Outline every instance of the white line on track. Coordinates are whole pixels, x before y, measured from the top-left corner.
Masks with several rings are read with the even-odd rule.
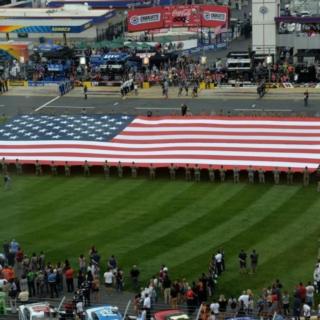
[[[232,110],[239,111],[260,111],[264,112],[265,111],[269,112],[269,111],[273,112],[277,111],[275,112],[292,112],[292,110],[290,109],[263,109],[257,108],[257,109],[253,107],[251,109],[247,108],[234,109]]]
[[[290,109],[263,109],[266,111],[272,111],[287,112],[292,112],[292,110]]]
[[[136,107],[133,109],[140,110],[181,110],[181,108],[169,107]]]
[[[260,108],[256,109],[254,106],[251,108],[237,108],[232,110],[239,111],[263,111],[263,109],[258,109]]]
[[[0,107],[5,107],[5,105],[0,105]]]
[[[35,109],[36,112],[41,110],[42,109],[46,107],[53,102],[59,99],[60,97],[61,96],[56,96],[56,97],[52,99],[44,104]]]
[[[84,107],[76,106],[67,106],[51,105],[47,105],[49,106],[45,106],[45,108],[64,108],[68,109],[66,108],[73,109],[93,109],[96,107],[90,106],[82,106]]]

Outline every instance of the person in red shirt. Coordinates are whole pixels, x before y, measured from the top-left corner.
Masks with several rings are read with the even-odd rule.
[[[4,278],[5,279],[9,282],[13,280],[14,280],[15,276],[13,268],[9,266],[5,266],[2,270],[3,271],[1,271]]]
[[[70,292],[74,292],[74,278],[73,280],[74,275],[74,271],[69,265],[65,271],[65,275],[67,287],[67,291]]]
[[[196,296],[194,292],[191,287],[188,287],[188,290],[186,292],[185,297],[186,295],[186,299],[188,310],[188,314],[191,315],[192,315],[195,310],[196,305],[195,304],[195,300]]]
[[[302,282],[300,282],[298,287],[297,290],[300,298],[303,304],[305,302],[307,290],[306,289]]]
[[[16,254],[16,258],[15,256],[17,262],[20,263],[23,261],[24,255],[24,254],[21,248],[19,246],[19,248]]]

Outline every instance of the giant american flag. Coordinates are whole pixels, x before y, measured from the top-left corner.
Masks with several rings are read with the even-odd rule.
[[[37,160],[43,164],[47,164],[54,160],[57,165],[63,165],[67,161],[72,165],[83,164],[86,159],[91,165],[102,165],[106,160],[111,164],[116,165],[119,161],[124,165],[130,165],[133,161],[138,166],[147,167],[151,164],[156,167],[166,167],[172,163],[179,167],[183,167],[187,164],[193,166],[197,164],[202,168],[207,168],[211,164],[215,169],[223,165],[227,170],[236,167],[244,169],[249,166],[271,170],[276,167],[284,170],[290,167],[298,172],[307,166],[310,170],[318,167],[320,162],[320,119],[314,118],[264,118],[205,116],[193,116],[183,117],[175,116],[151,117],[120,115],[62,115],[58,116],[42,115],[23,115],[14,117],[0,127],[0,156],[8,162],[15,162],[16,158],[22,163],[33,163]]]

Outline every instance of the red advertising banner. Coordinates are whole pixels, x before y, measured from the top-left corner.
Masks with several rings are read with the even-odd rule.
[[[204,6],[200,6],[201,16],[201,23],[202,27],[209,27],[213,28],[218,27],[223,27],[228,28],[229,24],[229,7],[225,6],[224,6],[202,5]]]
[[[201,17],[198,5],[188,5],[190,6],[182,5],[178,5],[176,6],[167,6],[163,7],[163,11],[164,11],[163,15],[164,25],[166,27],[178,27],[195,26],[200,25],[200,21]]]
[[[159,29],[163,27],[163,7],[152,7],[150,8],[144,8],[132,10],[128,11],[127,24],[129,32],[141,31],[145,31],[151,29]]]
[[[175,6],[170,6],[146,8],[138,9],[129,11],[128,16],[128,32],[141,31],[156,29],[178,27],[209,27],[214,28],[219,26],[222,27],[227,27],[229,19],[229,9],[227,6],[205,5],[179,5]]]

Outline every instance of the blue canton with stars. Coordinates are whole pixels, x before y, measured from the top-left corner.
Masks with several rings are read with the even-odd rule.
[[[102,142],[109,141],[123,130],[134,118],[134,116],[120,115],[62,115],[58,116],[42,115],[21,115],[13,118],[5,124],[0,126],[0,140],[4,141],[41,140],[72,140],[93,141]]]

